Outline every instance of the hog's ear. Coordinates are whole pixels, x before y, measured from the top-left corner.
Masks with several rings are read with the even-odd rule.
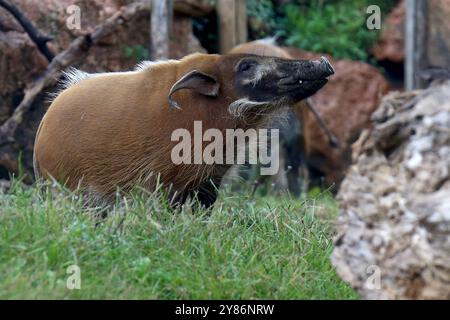
[[[179,105],[176,101],[172,99],[172,95],[177,91],[183,89],[190,89],[195,91],[201,94],[206,96],[215,97],[218,95],[220,86],[215,77],[199,71],[193,70],[185,75],[173,85],[169,93],[168,98],[170,105],[173,107],[180,109]]]

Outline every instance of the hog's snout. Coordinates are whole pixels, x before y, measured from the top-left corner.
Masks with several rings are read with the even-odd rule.
[[[285,72],[283,77],[281,77],[277,83],[279,92],[284,94],[288,93],[293,101],[298,101],[314,94],[328,82],[327,78],[335,73],[334,69],[326,57],[321,57],[320,60],[316,60],[312,61],[304,60],[291,61],[286,63],[289,67],[284,69]]]
[[[297,61],[291,63],[290,68],[286,69],[286,76],[281,78],[277,85],[282,87],[289,86],[296,84],[304,84],[310,82],[326,82],[328,77],[335,73],[334,69],[328,59],[322,56],[320,60],[309,61],[305,60]]]
[[[326,76],[330,76],[334,74],[335,72],[334,68],[332,66],[329,61],[326,57],[322,56],[320,60],[320,64],[321,64],[323,71],[326,75]]]
[[[311,62],[312,66],[312,72],[316,78],[325,78],[334,74],[335,73],[334,69],[330,63],[328,59],[322,56],[320,60],[316,60]]]

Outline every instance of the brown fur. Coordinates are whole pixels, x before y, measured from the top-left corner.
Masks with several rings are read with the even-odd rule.
[[[236,58],[228,58],[217,55],[194,54],[176,62],[157,64],[136,72],[103,74],[87,78],[64,91],[55,99],[42,121],[35,145],[35,172],[45,178],[54,177],[71,189],[76,189],[79,185],[92,195],[101,199],[111,200],[118,187],[126,191],[137,185],[150,189],[154,187],[156,175],[160,174],[160,182],[173,185],[173,190],[188,191],[216,174],[221,175],[226,168],[203,165],[174,165],[170,159],[171,149],[177,142],[170,142],[172,132],[178,128],[193,129],[193,120],[202,120],[204,129],[212,127],[222,129],[240,127],[245,127],[227,112],[223,105],[228,105],[236,99],[231,87],[227,84],[231,82],[229,69]],[[215,100],[185,89],[174,94],[175,98],[181,102],[181,111],[170,107],[166,96],[171,87],[181,76],[194,69],[198,69],[216,76],[221,85],[222,94]]]
[[[259,40],[241,44],[233,48],[229,53],[240,54],[251,54],[263,56],[270,56],[282,58],[287,59],[293,59],[291,55],[283,49],[272,44],[268,40],[267,42]]]
[[[213,186],[218,186],[229,165],[185,164],[177,165],[172,162],[171,151],[178,141],[171,141],[172,132],[181,128],[189,130],[193,138],[194,121],[201,121],[203,131],[213,127],[220,130],[257,128],[263,125],[268,116],[289,101],[295,102],[316,92],[326,83],[325,77],[329,75],[331,66],[324,61],[298,61],[246,54],[211,55],[194,54],[177,61],[143,64],[133,72],[111,73],[91,75],[73,70],[66,73],[68,79],[66,89],[59,93],[41,122],[35,144],[34,161],[36,176],[46,179],[52,177],[73,190],[79,188],[99,203],[110,203],[114,198],[118,188],[126,192],[137,186],[152,191],[158,181],[171,191],[168,195],[180,202],[197,192],[200,201],[208,207],[215,201],[216,193]],[[296,77],[313,76],[316,81],[297,82]],[[283,83],[281,79],[294,81],[295,86]]]

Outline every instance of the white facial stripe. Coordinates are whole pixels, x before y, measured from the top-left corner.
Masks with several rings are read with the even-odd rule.
[[[270,103],[268,102],[262,102],[252,101],[247,98],[243,98],[233,102],[229,105],[228,110],[230,114],[237,118],[242,117],[250,110],[256,107],[262,108],[262,107],[270,105]]]

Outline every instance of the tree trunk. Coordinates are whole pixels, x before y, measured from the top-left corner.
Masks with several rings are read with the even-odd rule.
[[[151,0],[152,9],[151,12],[151,56],[152,60],[160,60],[169,58],[169,44],[171,31],[173,11],[172,0]]]
[[[247,5],[245,0],[237,0],[236,3],[236,35],[237,33],[236,40],[237,41],[236,45],[247,41]]]
[[[247,24],[246,1],[242,0],[218,0],[217,4],[217,8],[219,24],[220,52],[225,53],[232,49],[234,46],[247,41]]]
[[[405,71],[406,89],[411,90],[425,87],[424,80],[420,78],[419,74],[421,70],[425,68],[427,64],[425,51],[427,46],[426,40],[427,36],[427,4],[425,0],[407,0],[406,4],[405,39],[406,51]]]

